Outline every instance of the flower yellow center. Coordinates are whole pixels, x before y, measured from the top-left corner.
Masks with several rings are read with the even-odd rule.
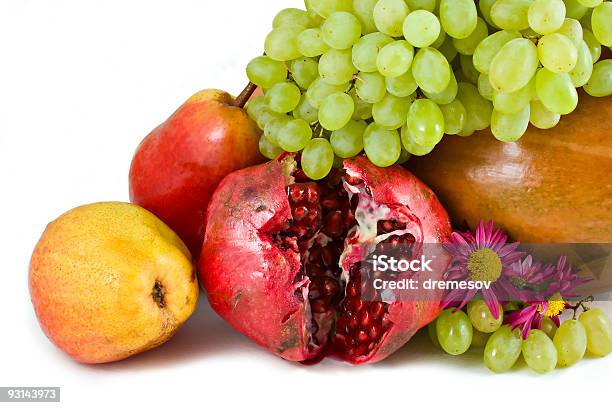
[[[502,270],[502,262],[498,255],[492,250],[488,248],[484,248],[475,251],[470,255],[467,261],[467,268],[472,281],[495,282],[501,276]]]
[[[552,317],[557,316],[562,313],[565,308],[565,302],[559,293],[554,294],[547,302],[548,307],[546,313],[545,311],[544,316],[551,318]],[[541,304],[538,308],[538,312],[542,312]]]

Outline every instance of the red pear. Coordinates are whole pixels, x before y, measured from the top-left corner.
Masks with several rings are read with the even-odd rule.
[[[219,182],[229,173],[261,162],[265,159],[260,155],[258,145],[261,131],[242,108],[255,89],[250,83],[243,93],[235,99],[226,92],[218,90],[204,90],[194,95],[186,102],[166,121],[150,133],[139,146],[132,161],[129,178],[131,201],[151,211],[172,228],[184,241],[196,257],[202,245],[206,210],[210,199]]]

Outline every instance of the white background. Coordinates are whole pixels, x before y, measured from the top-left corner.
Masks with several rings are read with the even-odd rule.
[[[0,308],[0,386],[62,386],[62,406],[76,407],[141,406],[185,406],[194,401],[199,406],[320,406],[455,405],[535,405],[560,406],[608,403],[612,358],[583,360],[575,367],[536,377],[523,365],[509,374],[495,375],[487,371],[477,354],[453,358],[433,349],[421,335],[392,357],[374,366],[354,367],[330,360],[311,368],[282,361],[231,330],[202,301],[196,313],[178,335],[162,347],[124,362],[98,366],[77,365],[53,347],[38,328],[26,288],[29,256],[46,223],[72,207],[89,202],[128,199],[127,174],[132,154],[142,137],[171,114],[189,96],[200,89],[215,87],[238,93],[245,84],[244,65],[259,53],[275,12],[284,7],[301,6],[301,0],[174,0],[170,1],[0,0]]]

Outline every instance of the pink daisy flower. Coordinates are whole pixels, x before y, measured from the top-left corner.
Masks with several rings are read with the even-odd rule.
[[[516,251],[520,243],[507,243],[508,239],[506,234],[500,229],[494,229],[492,220],[485,225],[481,220],[474,233],[468,232],[463,233],[455,232],[451,235],[451,241],[443,246],[452,256],[451,266],[446,273],[446,281],[487,282],[491,284],[488,288],[478,289],[453,289],[448,292],[442,303],[443,308],[453,305],[462,308],[479,292],[494,317],[499,318],[499,304],[500,300],[508,297],[513,288],[508,276],[511,265],[523,257],[524,253]]]
[[[507,317],[506,322],[511,325],[513,329],[521,327],[521,334],[524,339],[528,337],[531,329],[540,329],[543,316],[549,317],[558,327],[560,323],[559,316],[567,306],[565,298],[573,297],[577,287],[591,280],[592,279],[577,276],[578,270],[568,263],[566,256],[561,256],[549,277],[551,279],[544,295],[544,300],[532,301],[524,308],[511,314]],[[538,295],[534,292],[532,296]]]
[[[532,256],[528,255],[524,260],[519,260],[512,264],[506,275],[512,284],[509,290],[510,300],[521,300],[525,302],[537,300],[541,300],[545,297],[536,290],[541,288],[552,276],[555,272],[555,266],[550,264],[543,264],[539,262],[534,262]]]

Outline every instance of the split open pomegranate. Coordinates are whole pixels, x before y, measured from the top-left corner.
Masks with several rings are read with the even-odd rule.
[[[397,166],[385,169],[376,168],[364,156],[345,161],[343,168],[335,170],[324,181],[310,181],[299,168],[299,158],[286,154],[266,164],[238,171],[227,176],[218,187],[208,208],[206,233],[199,266],[200,277],[213,309],[237,330],[283,358],[294,361],[314,361],[331,354],[354,364],[380,361],[405,344],[415,332],[435,318],[439,311],[439,299],[430,293],[410,300],[382,296],[361,278],[372,275],[372,262],[365,262],[371,254],[383,247],[396,247],[408,258],[419,256],[424,243],[443,243],[450,237],[451,228],[447,214],[432,191],[404,168]],[[427,272],[427,278],[441,279],[449,260],[444,252],[433,258],[433,272]]]

